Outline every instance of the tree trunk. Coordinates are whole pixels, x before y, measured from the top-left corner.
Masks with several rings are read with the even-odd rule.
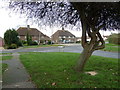
[[[92,54],[93,50],[90,50],[90,47],[85,47],[87,48],[84,48],[83,52],[81,53],[83,54],[81,54],[76,66],[75,65],[75,70],[79,72],[83,72],[83,69],[87,61]]]
[[[93,51],[100,49],[103,49],[105,47],[105,43],[100,33],[99,34],[99,30],[104,26],[104,24],[97,27],[96,26],[97,21],[98,23],[98,18],[95,17],[93,20],[90,20],[91,17],[87,14],[85,13],[87,12],[84,7],[85,5],[86,4],[81,4],[81,5],[74,3],[73,2],[74,8],[75,6],[78,10],[78,12],[80,16],[82,31],[82,36],[81,40],[82,39],[81,43],[83,48],[84,48],[82,53],[78,61],[76,67],[75,65],[75,70],[79,72],[82,72],[85,65],[90,56],[92,55]],[[91,38],[90,39],[90,41],[87,41],[87,37]]]

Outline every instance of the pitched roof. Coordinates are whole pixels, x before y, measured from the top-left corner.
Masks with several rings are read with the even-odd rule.
[[[44,37],[48,38],[50,37],[44,34]]]
[[[75,38],[75,35],[74,35],[70,32],[66,30],[60,30],[56,31],[53,35],[58,34],[60,36],[74,36]]]
[[[20,27],[17,31],[19,35],[27,35],[28,32],[30,36],[31,35],[38,36],[39,34],[44,35],[44,34],[35,28],[29,28],[29,29],[26,27]]]

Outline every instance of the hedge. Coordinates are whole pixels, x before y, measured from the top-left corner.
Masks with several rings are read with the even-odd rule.
[[[113,44],[117,44],[120,45],[120,33],[118,34],[113,34],[108,37],[108,42]]]

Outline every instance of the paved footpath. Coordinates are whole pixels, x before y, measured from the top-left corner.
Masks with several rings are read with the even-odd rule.
[[[3,80],[2,87],[3,88],[35,88],[35,86],[30,80],[30,76],[29,75],[22,64],[21,63],[19,59],[19,55],[20,54],[16,53],[11,54],[13,55],[13,59],[11,60],[5,60],[2,62],[8,64],[8,70],[4,72],[2,79]]]

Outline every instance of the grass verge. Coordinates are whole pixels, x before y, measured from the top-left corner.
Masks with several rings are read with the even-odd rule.
[[[4,63],[0,63],[0,74],[4,73],[4,72],[8,67],[8,65]]]
[[[22,48],[36,48],[45,47],[58,46],[64,46],[62,45],[58,45],[54,44],[52,45],[39,45],[29,46],[25,46]]]
[[[12,56],[0,56],[0,60],[8,60],[12,59]]]
[[[105,51],[116,52],[120,52],[120,45],[118,45],[107,43],[109,44],[106,44],[104,49],[101,50]]]
[[[3,63],[2,64],[2,73],[4,73],[4,72],[8,67],[8,65]]]
[[[76,61],[80,55],[77,53],[62,53],[51,52],[47,53],[32,53],[19,55],[22,62],[31,76],[32,81],[36,84],[38,88],[118,88],[118,80],[119,82],[118,75],[118,59],[106,58],[98,56],[92,56],[87,63],[85,69],[85,71],[96,71],[98,74],[94,76],[89,75],[84,73],[82,74],[79,73],[74,71],[73,68],[75,65]]]
[[[0,55],[11,55],[13,53],[0,53]]]

